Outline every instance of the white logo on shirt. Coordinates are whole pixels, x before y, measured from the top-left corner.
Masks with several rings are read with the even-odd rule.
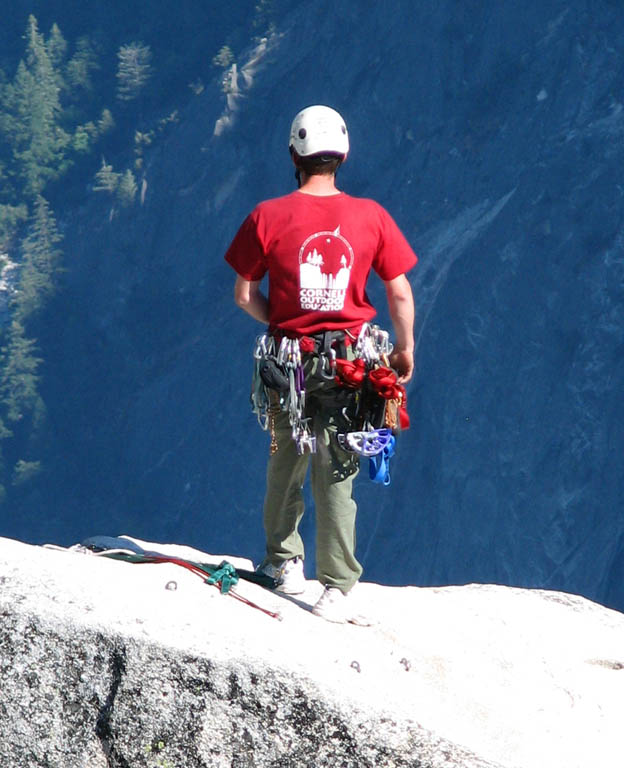
[[[353,249],[349,243],[340,233],[340,226],[332,232],[328,231],[316,233],[307,238],[301,247],[299,254],[300,288],[299,295],[301,308],[306,310],[329,311],[342,310],[354,260]]]

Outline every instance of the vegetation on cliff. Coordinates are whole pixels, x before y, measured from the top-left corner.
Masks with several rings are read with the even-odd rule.
[[[52,2],[42,11],[50,24],[47,32],[34,14],[27,15],[26,28],[17,33],[16,20],[28,5],[18,1],[14,16],[0,33],[0,292],[0,504],[12,495],[14,502],[47,467],[42,455],[56,452],[46,419],[47,409],[42,384],[47,365],[54,365],[41,339],[49,332],[50,301],[60,289],[63,273],[73,268],[63,253],[64,217],[88,195],[96,195],[105,203],[106,219],[112,228],[132,227],[128,212],[145,201],[146,158],[171,125],[179,121],[179,106],[203,92],[206,76],[227,82],[229,68],[236,63],[236,55],[252,38],[270,30],[277,11],[277,0],[246,0],[230,20],[226,6],[208,8],[194,0],[188,0],[175,10],[163,7],[112,9],[102,18],[100,5],[86,1],[82,18],[71,16],[63,4]],[[197,27],[208,19],[214,23],[198,36]],[[65,27],[77,33],[73,41],[64,35]],[[212,50],[203,48],[209,39],[215,40]],[[55,318],[54,327],[62,327],[62,318]],[[220,37],[220,30],[228,28],[231,32]],[[61,22],[49,21],[55,13]],[[93,31],[84,29],[87,19]]]

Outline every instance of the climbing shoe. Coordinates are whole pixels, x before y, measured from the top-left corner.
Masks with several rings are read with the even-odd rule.
[[[276,583],[275,590],[287,594],[294,595],[303,593],[306,588],[306,581],[304,575],[304,563],[302,557],[295,557],[276,566],[270,563],[264,563],[259,566],[257,571],[273,579]]]
[[[338,623],[347,623],[349,597],[336,587],[326,587],[319,599],[312,609],[313,614],[331,622]]]
[[[357,612],[351,593],[345,594],[337,587],[326,586],[321,596],[312,609],[313,614],[330,622],[337,623],[350,623],[362,626],[371,626],[374,622],[369,618]]]

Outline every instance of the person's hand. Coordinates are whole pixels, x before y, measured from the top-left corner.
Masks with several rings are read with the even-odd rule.
[[[406,383],[412,378],[414,367],[414,357],[413,352],[409,352],[405,350],[394,349],[389,358],[390,365],[398,374],[398,382],[402,384]]]

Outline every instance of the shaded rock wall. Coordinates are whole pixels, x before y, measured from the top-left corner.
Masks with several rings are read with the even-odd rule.
[[[623,160],[622,17],[614,3],[530,2],[516,8],[494,2],[424,6],[396,0],[386,4],[290,5],[260,52],[255,42],[238,58],[240,92],[227,98],[215,81],[182,109],[180,123],[148,154],[144,205],[109,221],[109,208],[97,199],[64,215],[66,272],[63,289],[41,329],[41,342],[49,352],[44,383],[52,428],[44,483],[5,524],[5,533],[30,540],[72,543],[85,536],[130,528],[145,536],[261,557],[263,544],[260,517],[267,443],[247,409],[252,340],[259,327],[235,309],[231,300],[233,276],[221,257],[243,217],[260,198],[287,192],[294,184],[285,142],[291,117],[305,104],[322,101],[340,108],[349,123],[353,152],[339,175],[342,187],[353,194],[375,197],[391,211],[422,258],[411,278],[418,305],[417,376],[408,391],[413,427],[401,438],[390,490],[360,482],[359,550],[368,578],[398,584],[443,584],[482,581],[574,591],[613,606],[624,606],[621,454],[624,444],[622,327],[623,201],[618,175]],[[309,544],[308,575],[314,575],[313,524],[307,517],[303,529]],[[373,281],[371,290],[386,324],[382,287]]]

